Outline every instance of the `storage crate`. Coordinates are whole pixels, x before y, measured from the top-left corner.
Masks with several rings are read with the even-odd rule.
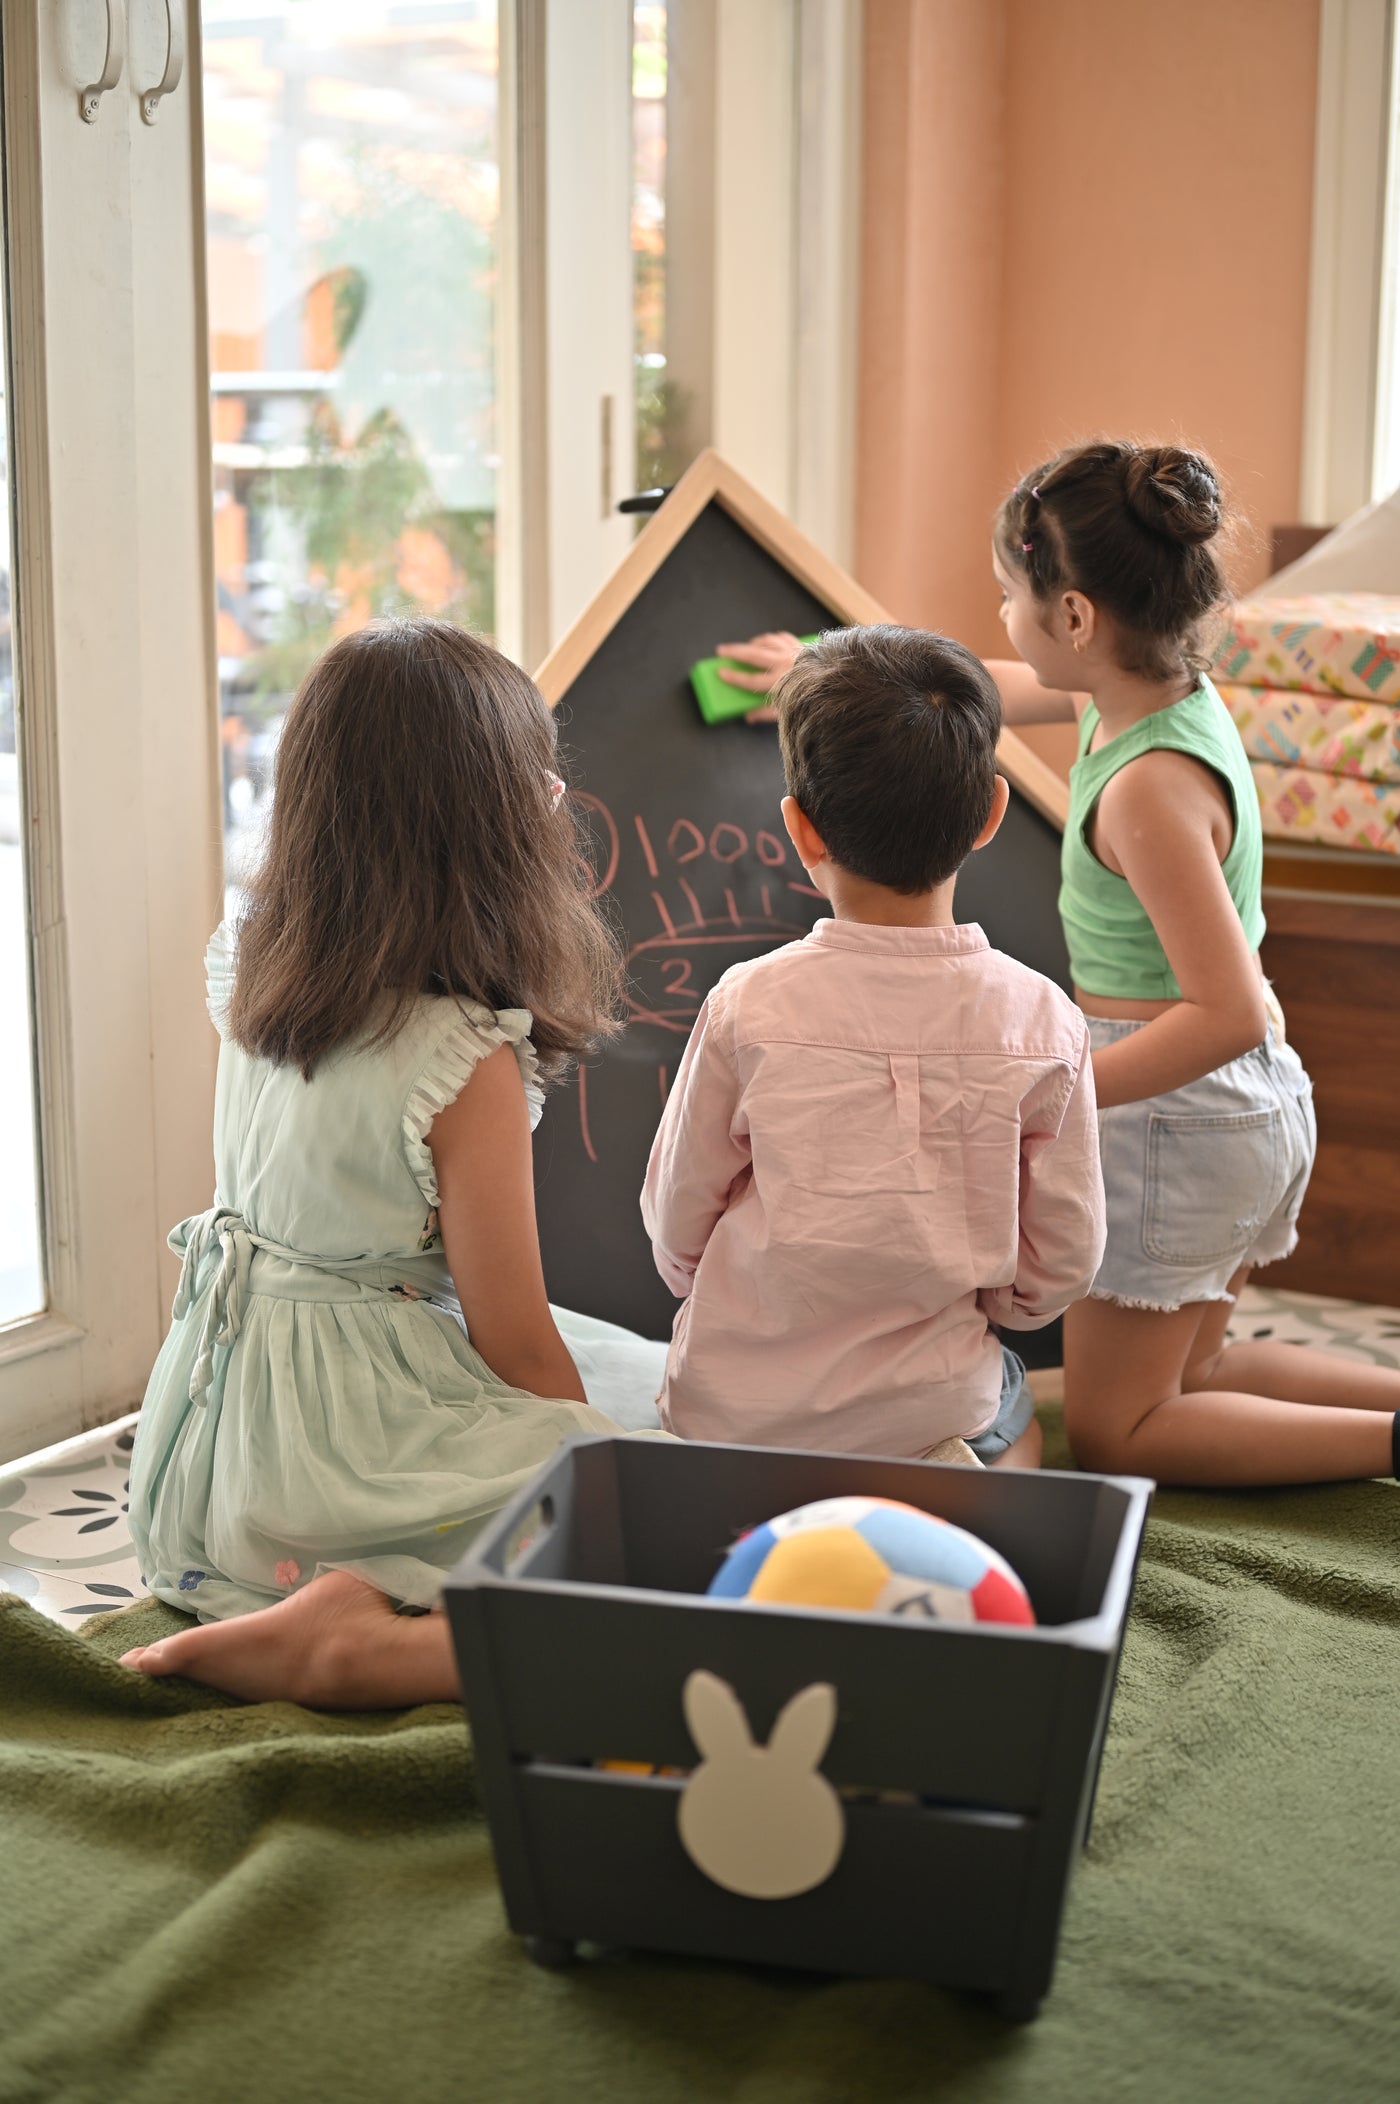
[[[508,1918],[542,1963],[565,1963],[579,1940],[842,1973],[906,1976],[995,1994],[1005,2015],[1032,2017],[1049,1984],[1068,1878],[1087,1829],[1151,1485],[1138,1479],[941,1466],[919,1462],[621,1438],[570,1442],[481,1536],[449,1578],[445,1592]],[[797,1505],[849,1493],[901,1500],[973,1531],[1006,1558],[1028,1587],[1038,1627],[966,1624],[711,1600],[704,1590],[738,1534]],[[697,1668],[717,1676],[737,1694],[760,1746],[791,1697],[816,1682],[835,1688],[837,1719],[820,1772],[840,1792],[846,1837],[834,1870],[814,1888],[786,1898],[748,1898],[713,1881],[690,1857],[678,1830],[679,1802],[700,1759],[683,1714],[684,1685]]]

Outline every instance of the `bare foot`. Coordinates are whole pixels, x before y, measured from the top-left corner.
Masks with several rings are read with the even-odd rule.
[[[347,1572],[329,1572],[270,1608],[201,1626],[126,1653],[119,1662],[153,1677],[178,1674],[250,1701],[291,1700],[316,1709],[375,1709],[460,1699],[460,1687],[447,1619],[441,1611],[422,1616],[400,1616],[382,1592]]]

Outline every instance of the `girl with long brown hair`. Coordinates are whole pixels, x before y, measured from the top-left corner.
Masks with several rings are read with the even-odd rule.
[[[619,956],[595,905],[556,764],[555,723],[529,678],[489,646],[443,621],[415,620],[368,627],[338,642],[309,673],[281,733],[269,842],[236,929],[221,928],[208,949],[209,1006],[221,1039],[215,1111],[215,1204],[171,1234],[183,1264],[171,1330],[152,1374],[138,1429],[131,1483],[130,1526],[149,1588],[205,1625],[128,1654],[125,1662],[151,1675],[176,1671],[248,1697],[355,1707],[452,1697],[457,1683],[444,1616],[428,1611],[476,1525],[508,1499],[565,1436],[650,1427],[666,1348],[548,1307],[534,1219],[530,1137],[548,1080],[612,1026]]]

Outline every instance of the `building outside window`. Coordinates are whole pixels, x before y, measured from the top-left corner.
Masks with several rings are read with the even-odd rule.
[[[334,639],[377,617],[421,613],[446,617],[493,637],[496,615],[498,237],[500,210],[497,2],[486,0],[204,0],[205,183],[211,365],[218,649],[227,875],[236,884],[260,835],[277,736],[290,699],[306,670]]]

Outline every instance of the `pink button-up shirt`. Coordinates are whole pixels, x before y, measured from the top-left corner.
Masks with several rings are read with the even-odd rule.
[[[703,1004],[653,1144],[641,1206],[661,1275],[684,1302],[677,1315],[661,1399],[662,1423],[684,1437],[917,1456],[954,1433],[973,1437],[996,1417],[1001,1389],[1001,1348],[989,1324],[1025,1330],[1044,1325],[1089,1288],[1104,1250],[1104,1210],[1087,1028],[1081,1012],[1048,980],[993,949],[976,925],[906,928],[822,919],[807,938],[728,971]]]

